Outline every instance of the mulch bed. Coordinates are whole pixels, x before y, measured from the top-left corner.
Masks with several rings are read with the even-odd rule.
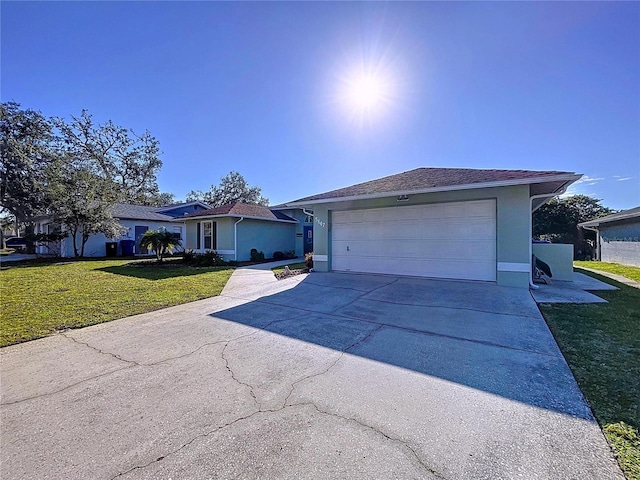
[[[302,269],[293,269],[295,270],[286,269],[283,271],[275,274],[276,278],[279,280],[290,277],[295,276],[300,274],[309,273],[309,268],[304,268]]]

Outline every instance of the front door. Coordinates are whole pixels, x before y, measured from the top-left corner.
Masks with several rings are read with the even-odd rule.
[[[135,226],[135,253],[138,254],[145,254],[149,253],[145,250],[144,252],[141,251],[140,244],[141,239],[144,234],[149,228],[148,226]]]
[[[313,227],[311,226],[304,226],[303,235],[304,233],[303,247],[303,251],[305,254],[313,251]]]

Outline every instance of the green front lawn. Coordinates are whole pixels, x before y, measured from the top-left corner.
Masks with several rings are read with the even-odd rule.
[[[574,261],[574,265],[578,267],[584,267],[603,271],[609,273],[617,274],[636,281],[640,282],[640,267],[622,265],[615,263],[611,263],[595,261]]]
[[[640,427],[640,289],[631,287],[602,276],[584,271],[589,275],[618,287],[619,291],[598,291],[597,295],[607,300],[608,304],[562,304],[540,305],[540,309],[572,370],[581,389],[592,408],[627,477],[636,480],[640,479],[640,438],[638,434]],[[576,262],[576,264],[597,263],[600,269],[603,264],[599,262]]]
[[[177,264],[168,266],[131,266],[130,260],[99,260],[53,263],[37,262],[9,267],[0,271],[1,305],[0,316],[0,347],[46,336],[61,329],[82,327],[218,295],[226,284],[233,270],[226,267],[217,267],[197,269]]]

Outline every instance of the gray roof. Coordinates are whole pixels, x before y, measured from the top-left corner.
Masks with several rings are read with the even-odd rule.
[[[640,206],[627,210],[622,211],[617,213],[578,224],[583,227],[597,227],[601,224],[630,219],[636,218],[640,218]]]
[[[543,183],[547,181],[556,180],[560,177],[566,177],[566,181],[574,181],[580,177],[573,172],[481,169],[420,167],[416,169],[365,182],[351,186],[303,198],[286,204],[291,205],[308,202],[329,201],[333,199],[357,197],[370,197],[383,194],[409,193],[422,191],[470,188],[477,188],[486,184],[513,183],[511,184]]]
[[[111,214],[116,218],[123,219],[145,220],[164,221],[170,222],[175,218],[168,215],[157,213],[158,207],[146,206],[127,204],[115,204]]]

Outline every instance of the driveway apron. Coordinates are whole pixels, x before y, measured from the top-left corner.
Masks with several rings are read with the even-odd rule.
[[[568,367],[528,291],[486,283],[354,274],[314,273],[276,281],[268,265],[237,270],[220,296],[1,349],[1,478],[195,478],[284,478],[567,479],[574,478],[623,479],[621,472]]]

